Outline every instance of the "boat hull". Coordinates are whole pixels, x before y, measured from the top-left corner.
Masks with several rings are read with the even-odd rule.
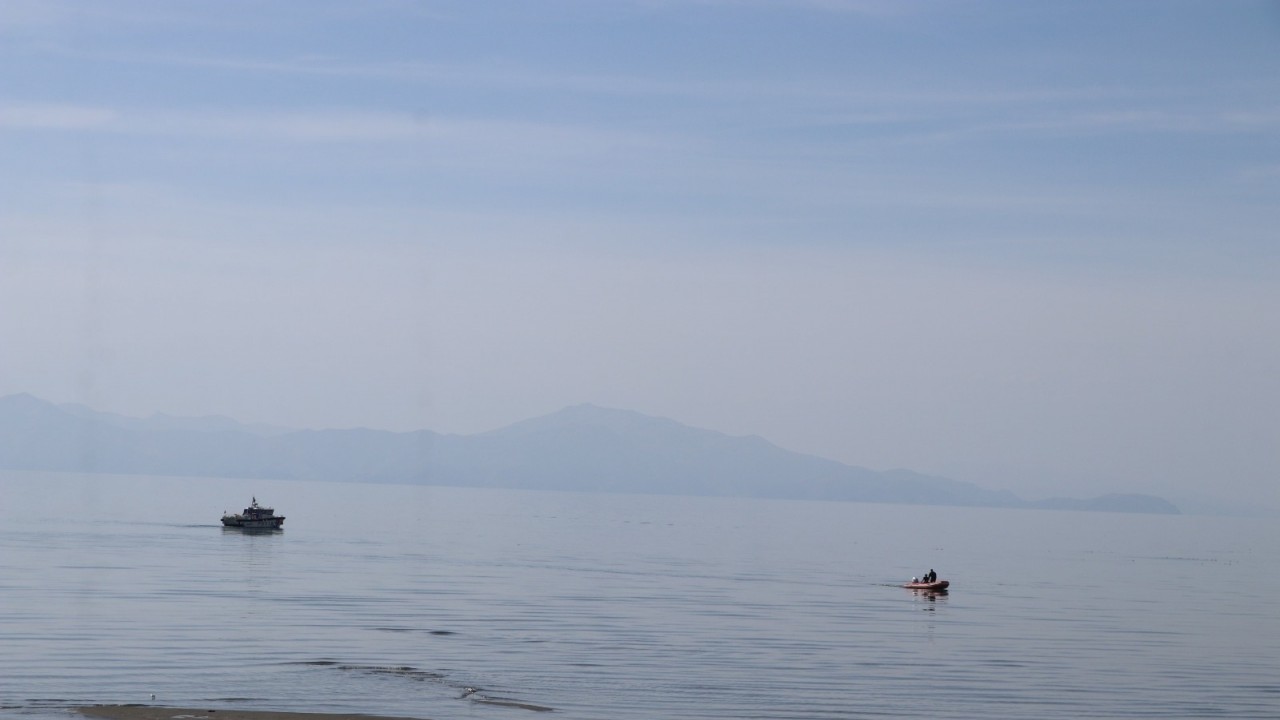
[[[254,518],[246,518],[236,515],[231,516],[224,516],[222,519],[222,524],[227,527],[232,527],[250,529],[277,529],[282,528],[284,517]]]
[[[944,591],[949,587],[949,581],[943,580],[926,583],[921,582],[911,583],[905,583],[902,587],[909,589],[935,592]]]

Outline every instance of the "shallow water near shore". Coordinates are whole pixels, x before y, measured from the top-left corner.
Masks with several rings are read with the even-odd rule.
[[[1280,705],[1280,618],[1273,605],[1280,583],[1276,523],[1222,518],[529,492],[325,483],[0,473],[0,718],[72,718],[77,705],[125,703],[270,711],[360,713],[421,718],[849,718],[927,714],[950,718],[1274,717]],[[247,533],[220,527],[221,512],[243,508],[253,496],[288,517],[282,533]],[[953,583],[948,594],[928,597],[895,586],[931,568]]]

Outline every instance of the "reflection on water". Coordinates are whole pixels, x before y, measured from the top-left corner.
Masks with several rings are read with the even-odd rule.
[[[283,534],[283,528],[255,528],[227,526],[221,526],[224,534],[262,535],[268,535]]]

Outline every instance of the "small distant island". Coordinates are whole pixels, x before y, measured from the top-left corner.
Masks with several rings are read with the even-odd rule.
[[[0,469],[15,470],[309,480],[624,493],[744,497],[933,505],[1178,514],[1180,509],[1161,497],[1136,494],[1110,494],[1088,499],[1055,498],[1029,502],[1007,491],[985,489],[972,483],[898,469],[878,471],[786,450],[756,436],[737,437],[627,410],[578,405],[492,431],[470,435],[445,435],[426,430],[402,433],[364,429],[296,430],[242,424],[225,417],[182,418],[165,415],[137,418],[97,411],[78,404],[53,404],[25,393],[0,398]]]

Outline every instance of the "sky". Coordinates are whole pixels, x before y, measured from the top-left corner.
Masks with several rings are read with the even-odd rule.
[[[1280,509],[1280,2],[933,2],[861,0],[595,0],[194,2],[11,0],[0,4],[0,395],[20,392],[130,415],[227,415],[246,423],[475,433],[584,402],[629,409],[874,469],[909,468],[1037,498],[1140,491],[1186,502]]]

